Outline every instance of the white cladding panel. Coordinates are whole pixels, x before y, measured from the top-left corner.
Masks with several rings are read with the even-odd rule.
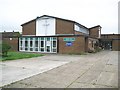
[[[55,18],[45,17],[43,17],[36,20],[36,36],[42,36],[55,35]]]
[[[78,25],[75,24],[74,27],[75,27],[74,30],[77,31],[87,34],[89,34],[89,31],[87,29],[83,28]]]

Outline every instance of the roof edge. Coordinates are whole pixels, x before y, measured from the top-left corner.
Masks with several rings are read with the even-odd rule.
[[[95,26],[88,29],[92,29],[98,27],[103,28],[99,25]]]
[[[43,17],[47,17],[54,18],[66,21],[75,23],[83,27],[83,28],[90,29],[85,26],[75,21],[67,19],[65,19],[53,16],[45,15],[41,15],[43,16],[37,17],[34,19],[20,25],[22,26],[31,22],[35,20]]]

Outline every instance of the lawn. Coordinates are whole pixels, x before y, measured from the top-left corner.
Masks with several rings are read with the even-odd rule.
[[[16,52],[8,52],[8,56],[6,57],[4,57],[0,58],[0,60],[4,61],[9,60],[14,60],[19,59],[30,58],[35,57],[44,56],[42,54],[30,53]]]

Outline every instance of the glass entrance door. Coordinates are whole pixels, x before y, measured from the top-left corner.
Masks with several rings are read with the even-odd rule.
[[[55,37],[40,37],[39,40],[39,45],[40,43],[39,47],[39,51],[42,52],[53,53],[57,53],[57,38]]]

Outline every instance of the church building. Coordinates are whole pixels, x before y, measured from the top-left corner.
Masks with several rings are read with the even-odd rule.
[[[26,52],[32,52],[49,53],[60,53],[69,54],[71,53],[78,54],[82,52],[87,52],[91,50],[95,50],[99,43],[99,40],[101,36],[101,26],[99,25],[89,28],[75,21],[65,19],[52,16],[44,15],[39,17],[38,17],[21,25],[22,27],[22,36],[19,37],[19,51]]]

